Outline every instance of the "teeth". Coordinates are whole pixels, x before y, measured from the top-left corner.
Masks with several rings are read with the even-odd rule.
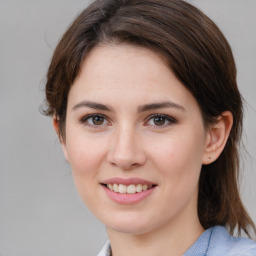
[[[134,185],[129,185],[127,188],[127,192],[128,194],[132,194],[136,193],[136,186]]]
[[[143,189],[141,184],[138,184],[136,187],[136,192],[139,192],[137,193],[142,192],[142,188]]]
[[[113,190],[113,185],[111,184],[107,184],[107,186],[112,192]]]
[[[118,192],[119,186],[117,184],[113,184],[113,190],[116,192]]]
[[[107,186],[110,190],[118,193],[127,194],[132,194],[139,193],[148,189],[152,188],[152,185],[148,185],[136,184],[138,185],[132,184],[127,186],[123,184],[107,184]]]
[[[119,186],[118,192],[121,193],[126,193],[127,189],[125,185],[121,184]]]

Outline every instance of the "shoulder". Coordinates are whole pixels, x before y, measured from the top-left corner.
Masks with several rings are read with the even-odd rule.
[[[236,237],[230,236],[226,229],[221,226],[217,226],[212,228],[211,236],[209,242],[208,250],[207,255],[212,256],[220,255],[231,256],[255,256],[256,254],[256,243],[252,240],[246,238],[240,237]]]

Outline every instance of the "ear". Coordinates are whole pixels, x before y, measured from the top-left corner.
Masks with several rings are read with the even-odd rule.
[[[226,111],[221,114],[213,124],[211,124],[207,131],[206,140],[205,151],[203,157],[202,163],[206,165],[211,163],[215,161],[219,157],[223,150],[225,146],[229,136],[233,123],[233,116],[231,112],[230,111]]]
[[[53,126],[55,130],[57,135],[58,135],[60,142],[62,146],[62,148],[66,161],[69,162],[68,154],[66,146],[66,142],[65,141],[61,135],[59,125],[59,119],[57,117],[53,117]]]

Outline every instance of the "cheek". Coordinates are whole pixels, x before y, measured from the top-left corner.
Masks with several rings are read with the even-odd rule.
[[[71,136],[67,141],[67,152],[69,157],[69,161],[72,169],[72,174],[75,185],[78,193],[86,205],[91,209],[92,199],[96,197],[97,191],[97,186],[94,185],[99,183],[98,176],[101,169],[101,165],[104,158],[105,153],[105,149],[102,147],[101,142],[97,142],[97,140],[93,140],[77,134],[76,136]]]
[[[87,175],[92,172],[94,172],[97,167],[101,162],[104,156],[105,148],[101,145],[103,144],[102,140],[98,139],[94,139],[89,136],[85,134],[80,134],[79,131],[75,131],[67,137],[66,145],[67,153],[73,172],[77,175]]]
[[[204,144],[198,141],[199,137],[195,138],[192,135],[191,137],[184,139],[184,137],[175,138],[165,142],[164,146],[154,148],[157,149],[151,154],[154,155],[154,168],[158,169],[160,182],[162,190],[162,194],[167,196],[160,198],[159,204],[163,205],[162,214],[168,216],[174,214],[174,215],[186,207],[192,207],[196,210],[199,177],[201,169],[202,145]],[[165,207],[167,200],[170,206],[169,207]]]
[[[151,153],[151,158],[154,159],[154,164],[163,175],[164,179],[168,180],[168,182],[175,183],[175,188],[184,186],[191,181],[197,183],[201,168],[202,164],[202,158],[204,150],[204,136],[202,136],[203,132],[198,132],[194,131],[187,131],[185,137],[185,134],[174,134],[168,138],[164,138],[166,140],[158,141],[152,149]]]
[[[72,174],[75,185],[78,193],[84,202],[89,208],[94,208],[90,205],[93,205],[93,200],[97,193],[97,186],[94,185],[99,183],[98,176],[99,172],[101,168],[102,159],[104,158],[104,149],[97,144],[95,141],[93,142],[89,139],[82,138],[82,140],[80,136],[72,136],[67,142],[67,152],[69,157],[69,161],[72,169]]]

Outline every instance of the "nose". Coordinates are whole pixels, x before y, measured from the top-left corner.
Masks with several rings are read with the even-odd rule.
[[[143,148],[143,144],[141,140],[140,141],[140,136],[136,130],[128,127],[124,127],[117,130],[113,136],[110,145],[110,149],[108,153],[107,158],[108,162],[118,167],[123,170],[129,170],[139,166],[141,166],[146,162],[146,157]]]

